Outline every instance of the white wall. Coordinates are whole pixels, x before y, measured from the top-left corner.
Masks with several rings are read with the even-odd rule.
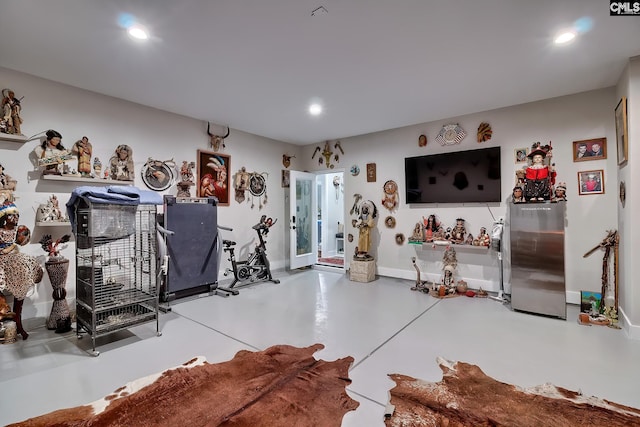
[[[93,146],[94,156],[98,156],[105,166],[118,144],[126,144],[132,147],[136,173],[135,186],[147,190],[140,177],[141,167],[149,157],[160,160],[174,159],[180,165],[183,160],[195,161],[198,148],[212,151],[206,131],[206,122],[169,113],[45,80],[28,75],[0,68],[0,86],[13,89],[18,97],[25,97],[22,101],[23,133],[30,136],[49,129],[57,129],[63,136],[62,144],[69,148],[84,135],[88,136]],[[234,228],[233,233],[225,233],[225,237],[236,241],[246,251],[252,247],[257,238],[251,227],[265,214],[278,220],[268,237],[268,253],[274,269],[284,267],[284,226],[288,223],[284,217],[284,192],[281,186],[282,154],[293,155],[291,168],[296,168],[296,159],[300,158],[299,147],[231,129],[224,153],[231,156],[231,174],[244,167],[249,171],[266,172],[268,201],[263,209],[259,211],[257,199],[252,210],[248,192],[248,202],[239,205],[232,197],[231,206],[218,208],[219,223]],[[35,208],[55,193],[62,203],[66,203],[73,188],[88,183],[46,181],[39,179],[39,174],[29,160],[29,155],[41,140],[23,143],[0,141],[0,163],[4,165],[6,173],[17,179],[16,203],[21,213],[20,221],[32,230],[32,242],[21,250],[37,257],[44,263],[44,254],[37,242],[43,234],[50,233],[55,238],[71,231],[68,227],[35,227]],[[52,301],[52,289],[45,273],[45,279],[37,288],[35,294],[26,300],[24,307],[24,319],[48,315]],[[68,301],[73,302],[75,295],[74,254],[75,248],[72,242],[62,253],[71,260],[70,274],[67,280]],[[175,185],[162,193],[176,195]],[[223,256],[222,269],[229,264]]]
[[[629,336],[640,340],[640,294],[633,278],[639,277],[640,271],[637,254],[640,249],[640,228],[637,221],[637,213],[640,206],[640,167],[637,160],[640,155],[640,119],[640,56],[631,59],[620,79],[616,94],[616,104],[623,96],[627,98],[628,130],[628,157],[629,161],[617,170],[618,180],[625,182],[626,190],[626,202],[624,209],[619,202],[618,220],[620,236],[619,296],[620,316]]]
[[[545,144],[552,140],[554,160],[558,172],[557,181],[567,182],[567,214],[565,263],[567,295],[570,302],[578,303],[580,290],[600,291],[601,256],[597,253],[585,259],[582,255],[605,238],[607,230],[617,228],[617,186],[614,111],[616,101],[615,88],[594,91],[434,122],[349,138],[340,139],[345,152],[337,167],[345,167],[345,232],[357,236],[357,231],[350,224],[353,217],[349,215],[354,193],[360,193],[367,199],[373,200],[380,209],[373,244],[379,274],[415,280],[411,257],[416,256],[424,279],[438,279],[441,273],[442,249],[395,243],[395,233],[402,233],[409,238],[416,222],[433,213],[446,225],[453,226],[457,217],[465,218],[468,231],[475,235],[483,225],[490,231],[493,217],[505,217],[508,199],[515,182],[515,171],[523,166],[514,162],[514,150],[539,141]],[[501,146],[503,202],[491,207],[475,205],[406,205],[404,193],[404,157],[480,148],[490,146]],[[458,246],[458,276],[465,279],[471,287],[497,291],[499,287],[498,261],[495,252],[484,253]],[[584,162],[573,162],[573,141],[607,137],[607,159]],[[578,196],[578,171],[604,169],[605,195]],[[459,123],[468,135],[459,145],[443,147],[434,140],[441,127],[450,123]],[[392,213],[381,207],[383,182],[393,178],[399,185],[400,208]],[[476,129],[482,121],[489,122],[493,129],[493,139],[480,145],[476,141]],[[305,166],[311,170],[321,170],[322,166],[311,160],[315,145],[304,147]],[[366,182],[366,163],[377,163],[377,179],[375,183]],[[397,219],[395,230],[384,226],[384,217],[392,215]],[[428,138],[427,147],[418,147],[418,136],[424,133]],[[354,177],[348,171],[353,163],[360,167],[360,174]],[[355,242],[347,243],[346,254],[353,253]],[[505,279],[508,288],[509,272],[507,260]]]

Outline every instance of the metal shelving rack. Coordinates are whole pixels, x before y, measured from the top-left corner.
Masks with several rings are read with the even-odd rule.
[[[143,323],[156,320],[156,334],[161,335],[159,328],[156,241],[156,205],[129,205],[93,204],[82,200],[76,210],[76,310],[78,339],[82,337],[81,332],[86,331],[92,338],[92,354],[97,357],[96,338]]]

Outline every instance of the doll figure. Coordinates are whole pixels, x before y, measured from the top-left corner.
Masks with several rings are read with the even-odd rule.
[[[38,165],[46,167],[42,174],[61,175],[60,165],[64,165],[65,161],[73,158],[61,143],[62,135],[58,132],[54,130],[48,130],[46,133],[46,138],[42,143],[34,149],[35,154],[38,159]]]
[[[433,241],[434,237],[434,233],[440,229],[440,224],[437,220],[435,215],[433,214],[426,218],[426,220],[423,216],[424,230],[424,241],[429,242]]]
[[[465,239],[465,244],[469,245],[473,245],[474,243],[474,238],[472,234],[470,232],[467,236],[466,241]]]
[[[566,194],[566,185],[564,182],[560,182],[554,191],[554,200],[557,201],[567,201]]]
[[[78,171],[82,177],[91,177],[92,165],[91,166],[92,150],[92,146],[87,137],[83,135],[82,139],[77,141],[72,148],[72,152],[77,155],[78,163]]]
[[[490,245],[490,236],[489,236],[485,227],[481,227],[480,232],[476,239],[474,239],[473,244],[475,246],[482,246],[489,247]]]
[[[118,146],[115,151],[115,155],[110,158],[110,177],[115,180],[132,181],[134,180],[134,163],[132,157],[132,149],[128,146],[123,144]]]
[[[513,187],[512,196],[512,203],[525,203],[526,201],[523,195],[523,191],[522,187],[518,186]]]
[[[358,243],[356,255],[354,257],[355,260],[373,258],[369,254],[371,239],[371,232],[375,224],[374,220],[377,216],[377,209],[373,201],[367,200],[362,203],[360,207],[360,214],[355,226],[359,231]]]
[[[456,218],[456,224],[452,231],[451,239],[452,243],[463,244],[465,241],[466,229],[464,225],[465,224],[465,220],[461,218]]]
[[[415,225],[412,236],[409,239],[410,242],[422,242],[424,241],[424,237],[421,223],[419,222]]]
[[[548,155],[548,151],[538,146],[528,156],[532,163],[525,168],[525,177],[524,196],[527,201],[539,201],[550,200],[551,196],[551,189],[555,176],[555,171],[553,165],[547,165],[543,162]]]
[[[24,299],[43,278],[43,269],[33,256],[21,253],[18,247],[26,245],[30,239],[30,231],[25,225],[18,225],[19,217],[19,211],[14,203],[6,203],[0,207],[0,291],[9,291],[15,299],[13,309],[18,333],[22,335],[23,339],[28,339],[28,334],[23,327],[21,318]]]
[[[102,164],[99,158],[97,157],[95,157],[93,162],[93,166],[94,176],[97,178],[101,178],[102,172]]]

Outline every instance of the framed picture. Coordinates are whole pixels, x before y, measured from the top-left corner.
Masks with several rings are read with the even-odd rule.
[[[621,165],[628,161],[628,140],[627,117],[627,102],[626,97],[622,97],[615,109],[615,113],[616,135],[618,164]]]
[[[525,148],[516,148],[514,151],[514,155],[515,163],[527,163],[527,160],[528,150],[525,146]]]
[[[376,163],[368,163],[367,165],[366,163],[367,182],[376,182]]]
[[[573,162],[607,159],[606,150],[606,138],[598,138],[596,139],[582,140],[573,142]]]
[[[586,313],[597,314],[601,312],[602,306],[602,294],[599,292],[581,291],[580,311]]]
[[[282,170],[281,185],[283,188],[289,188],[290,186],[290,170],[285,170]]]
[[[229,206],[230,202],[230,178],[229,174],[230,168],[230,156],[225,154],[200,150],[197,151],[197,197],[217,197],[219,206]]]
[[[603,170],[592,170],[590,171],[584,171],[578,172],[579,195],[601,194],[605,194],[604,181],[604,175]]]

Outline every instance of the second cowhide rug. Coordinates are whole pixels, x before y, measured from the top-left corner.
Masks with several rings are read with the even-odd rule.
[[[152,426],[319,426],[323,427],[340,426],[344,415],[360,405],[346,394],[345,386],[349,384],[348,370],[354,359],[347,357],[331,362],[314,359],[313,354],[325,346],[317,344],[306,348],[299,348],[283,345],[274,346],[260,352],[240,351],[231,361],[211,365],[202,358],[193,359],[179,367],[129,383],[100,400],[88,405],[59,410],[15,424],[10,426],[98,426],[121,427]]]
[[[576,392],[548,384],[527,389],[500,382],[488,376],[477,366],[461,362],[450,362],[439,358],[438,363],[443,372],[443,379],[437,384],[398,374],[388,375],[397,384],[391,391],[390,404],[396,406],[393,414],[385,420],[385,425],[394,427],[429,426],[512,426],[516,427],[531,426],[539,427],[616,426],[640,426],[640,410],[593,397],[586,397]]]

